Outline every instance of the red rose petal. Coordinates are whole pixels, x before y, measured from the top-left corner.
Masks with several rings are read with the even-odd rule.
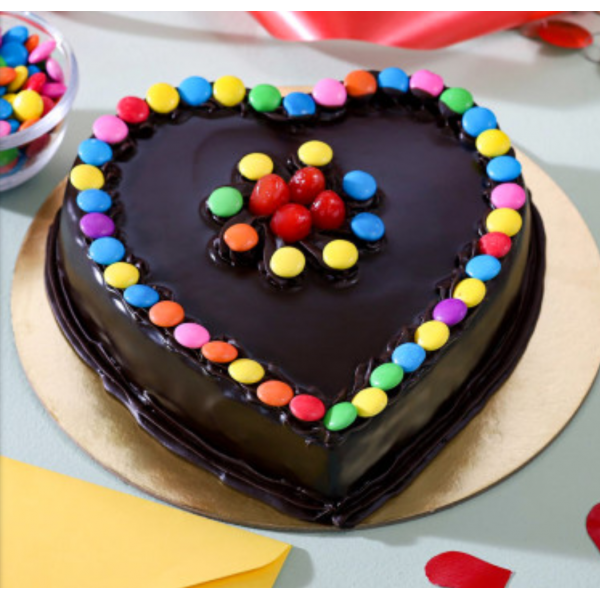
[[[565,21],[557,20],[553,20],[539,25],[535,31],[540,38],[551,45],[569,49],[579,49],[584,48],[592,44],[593,40],[592,34],[585,28],[577,24]]]
[[[469,554],[455,551],[449,551],[433,557],[426,565],[425,572],[430,582],[436,585],[453,588],[504,588],[512,575],[511,571],[486,562]]]
[[[600,503],[594,506],[589,513],[587,517],[586,523],[587,531],[590,537],[600,551]]]

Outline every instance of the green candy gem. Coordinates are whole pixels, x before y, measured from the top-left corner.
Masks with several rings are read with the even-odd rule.
[[[269,84],[260,84],[252,89],[249,94],[249,101],[251,106],[258,112],[271,112],[278,108],[281,102],[282,97],[280,91],[275,87]]]
[[[376,368],[372,373],[370,377],[370,386],[386,391],[390,390],[398,386],[402,382],[404,374],[403,368],[394,363],[385,363]]]
[[[4,67],[6,66],[6,62],[4,58],[0,55],[0,67]]]
[[[236,189],[232,187],[221,187],[212,192],[208,199],[208,206],[211,212],[217,217],[226,218],[236,215],[241,209],[243,205],[243,198],[240,192]]]
[[[19,153],[18,148],[11,148],[6,150],[0,151],[0,168],[10,164],[12,162],[18,157]]]
[[[449,109],[458,114],[462,114],[472,107],[474,103],[473,98],[470,92],[463,88],[449,88],[442,93],[440,99]]]
[[[357,409],[351,402],[342,402],[331,407],[327,412],[324,418],[324,424],[327,429],[331,431],[340,431],[350,426],[357,419]]]

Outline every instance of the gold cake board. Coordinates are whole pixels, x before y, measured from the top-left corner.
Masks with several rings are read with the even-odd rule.
[[[525,156],[520,155],[525,177],[544,222],[548,238],[546,288],[540,319],[526,352],[512,376],[471,423],[434,460],[405,491],[366,519],[359,527],[381,526],[440,510],[482,492],[524,466],[554,440],[580,407],[596,375],[600,362],[600,254],[586,225],[569,199],[544,171]],[[65,182],[56,188],[38,212],[25,239],[16,265],[12,293],[12,318],[17,347],[28,379],[45,407],[67,434],[99,463],[129,483],[168,503],[216,519],[252,527],[308,531],[334,529],[297,520],[223,485],[217,478],[170,452],[139,428],[129,412],[103,389],[99,377],[81,361],[64,338],[53,317],[45,293],[43,275],[47,231],[62,200]]]

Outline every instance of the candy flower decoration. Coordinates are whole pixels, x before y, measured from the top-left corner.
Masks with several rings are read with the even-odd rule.
[[[212,256],[235,266],[258,266],[269,282],[279,287],[297,284],[308,264],[333,281],[354,284],[361,248],[379,251],[385,232],[384,222],[374,212],[380,204],[382,195],[372,174],[357,170],[344,173],[340,189],[336,189],[332,175],[333,149],[323,141],[313,140],[300,145],[295,156],[285,163],[295,167],[277,168],[273,158],[261,152],[253,152],[242,157],[237,166],[237,172],[230,184],[214,190],[204,202],[202,212],[220,226],[220,234],[212,243]]]

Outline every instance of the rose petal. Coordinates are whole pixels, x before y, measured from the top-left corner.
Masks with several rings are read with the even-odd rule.
[[[497,566],[465,553],[454,551],[449,551],[433,557],[426,565],[425,572],[430,582],[436,585],[454,588],[504,588],[512,575],[511,571]]]

